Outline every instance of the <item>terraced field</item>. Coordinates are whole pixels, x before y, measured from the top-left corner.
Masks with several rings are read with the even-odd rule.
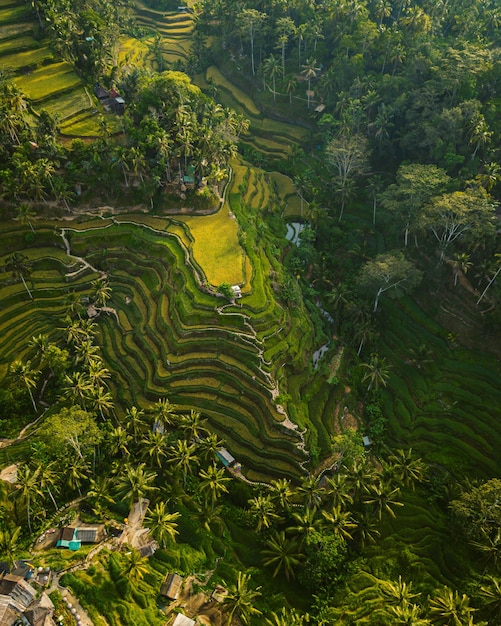
[[[50,48],[47,40],[39,40],[34,37],[35,22],[29,6],[17,0],[3,0],[0,4],[0,66],[11,71],[14,75],[14,82],[28,98],[36,114],[44,108],[51,113],[58,116],[63,134],[75,136],[96,136],[99,131],[96,112],[96,103],[92,100],[83,83],[70,64],[64,61]]]
[[[277,367],[292,357],[290,345],[296,342],[297,329],[274,299],[264,275],[268,262],[265,257],[252,259],[253,276],[248,295],[234,306],[200,288],[204,277],[178,235],[179,225],[166,220],[136,216],[124,216],[113,222],[107,220],[71,226],[71,253],[83,257],[95,267],[108,272],[113,294],[110,306],[116,309],[117,315],[99,318],[100,342],[108,365],[114,373],[113,385],[117,403],[122,407],[135,403],[143,407],[165,395],[182,408],[197,408],[207,415],[215,431],[222,436],[250,479],[265,479],[283,475],[297,478],[307,457],[298,447],[300,436],[282,425],[283,415],[277,411],[273,399]],[[30,283],[36,300],[30,301],[21,283],[14,283],[8,274],[0,274],[0,295],[3,305],[0,314],[0,332],[3,338],[0,355],[0,378],[4,377],[10,361],[28,356],[27,342],[33,336],[43,332],[56,337],[64,315],[64,299],[67,291],[75,289],[83,296],[90,291],[90,283],[98,275],[87,269],[70,279],[66,274],[78,268],[79,262],[65,253],[62,239],[57,233],[62,223],[49,223],[37,226],[36,247],[25,248],[22,226],[4,225],[0,236],[9,242],[0,266],[12,250],[21,249],[34,265]]]
[[[499,460],[497,452],[501,444],[501,434],[492,422],[501,405],[501,390],[498,383],[499,366],[494,355],[465,349],[451,342],[446,330],[436,324],[412,301],[402,300],[399,306],[388,302],[395,323],[384,331],[384,343],[394,362],[400,357],[402,361],[393,367],[391,375],[391,393],[385,394],[384,413],[388,420],[392,438],[400,447],[413,446],[431,462],[444,465],[457,474],[484,478],[499,474]],[[413,367],[408,361],[410,347],[416,347],[416,338],[430,350],[429,362],[421,368]]]
[[[242,140],[243,143],[253,147],[266,156],[277,159],[287,158],[293,146],[305,141],[308,135],[308,131],[301,127],[271,119],[264,116],[250,96],[228,81],[217,67],[211,66],[207,70],[204,76],[197,76],[194,82],[207,91],[212,83],[216,88],[216,99],[224,105],[233,109],[251,121],[249,132]]]
[[[166,66],[171,66],[178,62],[185,63],[190,52],[191,42],[191,35],[193,28],[193,18],[190,12],[169,12],[157,11],[148,7],[139,0],[135,0],[135,15],[137,24],[151,32],[153,36],[159,36],[159,50]],[[143,58],[146,64],[158,69],[158,62],[153,51],[153,37],[149,43],[151,51]]]

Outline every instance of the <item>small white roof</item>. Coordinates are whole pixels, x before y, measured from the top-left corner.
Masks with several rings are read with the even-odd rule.
[[[178,614],[173,624],[173,626],[195,626],[196,622],[182,614]]]
[[[368,447],[372,445],[372,442],[368,436],[363,436],[363,445],[366,447]]]

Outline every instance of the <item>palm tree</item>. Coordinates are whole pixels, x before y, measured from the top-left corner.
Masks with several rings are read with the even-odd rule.
[[[89,360],[87,364],[87,374],[91,382],[94,387],[106,384],[105,380],[110,378],[110,372],[107,368],[103,366],[103,363],[100,357],[96,358],[95,356]]]
[[[362,382],[368,382],[367,392],[373,389],[377,392],[380,386],[386,387],[389,379],[389,374],[390,366],[386,363],[386,359],[384,357],[380,358],[377,354],[372,354],[368,363],[362,363],[360,367],[364,368],[367,370],[362,377]]]
[[[488,576],[480,588],[479,595],[482,601],[481,612],[490,620],[492,624],[497,623],[501,623],[501,579],[498,577]]]
[[[319,478],[313,476],[309,476],[303,480],[301,484],[297,489],[298,493],[302,496],[303,504],[308,508],[317,508],[320,506],[325,490],[319,483]]]
[[[190,445],[185,439],[178,439],[175,445],[174,445],[169,448],[169,460],[175,467],[182,470],[183,478],[183,487],[186,488],[186,484],[187,474],[192,472],[192,466],[199,463],[195,445],[193,444]]]
[[[107,281],[101,278],[99,279],[93,280],[91,284],[94,290],[93,298],[96,304],[102,307],[106,306],[106,302],[110,299],[112,290]]]
[[[273,88],[273,95],[274,101],[276,98],[276,76],[280,73],[281,66],[279,58],[272,54],[264,61],[263,66],[263,74],[272,80]]]
[[[39,463],[35,468],[34,472],[38,474],[38,482],[41,493],[43,494],[46,490],[57,512],[58,507],[51,489],[55,489],[56,483],[56,479],[58,478],[58,474],[54,468],[55,462],[48,463],[44,461]]]
[[[294,495],[294,491],[291,487],[291,482],[287,479],[283,478],[281,479],[271,481],[271,493],[273,502],[277,504],[281,512],[285,513],[289,512],[292,504],[291,499]]]
[[[271,618],[267,618],[265,624],[268,626],[302,626],[310,621],[309,614],[301,615],[294,609],[287,609],[284,606],[279,613],[272,611],[271,614]]]
[[[461,271],[465,276],[469,269],[474,265],[470,260],[470,254],[464,253],[458,253],[454,256],[452,261],[454,273],[454,286],[458,285],[457,284],[458,276]]]
[[[169,513],[164,502],[158,502],[152,510],[148,514],[145,519],[145,526],[150,529],[151,533],[154,538],[160,545],[160,546],[165,548],[168,543],[168,539],[175,541],[175,537],[178,533],[176,520],[181,516],[179,512]]]
[[[431,626],[431,621],[421,615],[421,608],[417,605],[412,603],[404,602],[403,604],[395,606],[388,606],[388,618],[393,626]]]
[[[250,575],[242,572],[238,572],[237,582],[233,585],[227,586],[228,592],[223,601],[223,607],[229,613],[226,622],[227,626],[231,626],[234,614],[237,614],[242,623],[248,625],[252,615],[260,615],[262,612],[253,606],[255,599],[261,595],[259,590],[261,586],[254,590],[248,587],[250,580]]]
[[[139,409],[135,406],[132,406],[126,410],[125,417],[125,424],[127,429],[132,435],[135,443],[137,443],[137,438],[142,426],[144,426],[145,422],[144,417],[145,415],[143,410]]]
[[[350,532],[350,530],[357,528],[357,524],[349,511],[344,511],[338,506],[334,506],[329,511],[323,510],[321,511],[323,516],[327,522],[328,529],[336,536],[340,538],[352,540],[353,538]]]
[[[385,598],[386,603],[393,605],[400,606],[407,604],[414,598],[418,597],[420,595],[411,592],[412,583],[407,584],[399,575],[398,582],[390,581],[381,581],[380,586],[382,592]]]
[[[292,521],[293,525],[287,528],[287,532],[298,534],[305,541],[313,533],[318,531],[322,520],[319,518],[317,509],[313,507],[314,508],[306,508],[301,511],[294,511],[292,514]]]
[[[133,548],[131,551],[125,554],[123,566],[124,566],[124,573],[129,583],[130,583],[137,587],[137,583],[148,573],[147,562],[147,557],[142,557],[139,551]]]
[[[385,510],[391,517],[395,518],[396,515],[392,507],[399,506],[403,506],[403,504],[396,499],[400,493],[400,489],[398,487],[392,489],[391,486],[381,481],[376,482],[378,483],[368,486],[368,496],[364,500],[365,503],[374,505],[379,519],[380,521]]]
[[[249,500],[250,509],[249,509],[256,522],[256,531],[259,532],[264,528],[269,528],[279,517],[276,513],[271,494],[263,495],[261,494]]]
[[[153,406],[151,410],[154,420],[154,428],[157,428],[161,430],[165,429],[165,426],[171,426],[175,424],[178,418],[177,411],[177,407],[171,403],[167,398],[160,398]]]
[[[273,577],[276,577],[280,571],[284,571],[287,581],[291,578],[295,578],[295,572],[297,568],[304,559],[304,555],[301,551],[299,542],[295,539],[289,539],[284,531],[280,531],[273,534],[266,542],[266,548],[262,550],[263,562],[265,566],[274,568]]]
[[[91,403],[94,409],[99,410],[103,423],[105,420],[105,414],[108,416],[114,407],[113,397],[111,393],[105,389],[102,385],[97,385],[99,386],[93,388],[90,394]]]
[[[150,460],[155,462],[154,464],[161,469],[162,467],[162,462],[167,456],[167,439],[164,433],[157,431],[149,431],[141,441],[141,445],[143,449],[143,457],[149,456]]]
[[[66,374],[64,378],[65,382],[63,388],[63,396],[73,402],[79,403],[86,410],[86,402],[90,399],[93,388],[92,384],[87,374],[83,372],[75,372],[72,377]]]
[[[12,530],[8,528],[0,529],[0,553],[7,561],[10,567],[13,568],[18,555],[19,545],[19,536],[21,531],[21,527],[17,527]]]
[[[36,214],[32,206],[26,203],[21,203],[17,208],[17,212],[19,220],[20,220],[21,224],[28,224],[32,232],[35,233],[31,220]]]
[[[12,276],[17,279],[20,278],[31,300],[33,300],[33,296],[26,282],[26,278],[28,278],[31,271],[31,264],[25,255],[17,252],[15,252],[7,258],[5,266],[6,270],[11,272]]]
[[[213,511],[217,500],[223,493],[227,493],[228,489],[224,483],[230,481],[229,477],[225,476],[225,469],[223,468],[218,469],[215,465],[211,465],[207,470],[200,470],[199,475],[201,479],[199,486],[200,491],[203,495],[207,492],[211,507]]]
[[[86,461],[72,455],[67,460],[65,467],[65,472],[66,482],[68,486],[72,491],[76,489],[78,490],[80,496],[82,496],[81,485],[88,475],[89,468]]]
[[[131,437],[125,429],[121,426],[118,426],[111,429],[108,435],[110,450],[113,455],[120,454],[122,458],[127,458],[130,456],[130,452],[129,445],[131,441]]]
[[[32,389],[36,388],[38,378],[40,374],[40,370],[32,369],[30,359],[24,363],[20,361],[14,361],[9,368],[9,373],[15,382],[23,384],[27,389],[29,393],[35,413],[38,411],[32,391]]]
[[[373,223],[375,226],[376,220],[376,215],[378,199],[380,195],[384,188],[384,182],[381,176],[376,174],[370,177],[366,188],[368,192],[372,198],[373,208]]]
[[[292,103],[292,101],[293,95],[297,88],[297,81],[296,77],[293,73],[292,75],[287,76],[285,80],[285,85],[286,91],[289,95],[290,103]]]
[[[205,425],[207,424],[207,419],[202,417],[200,412],[194,410],[190,410],[190,413],[181,417],[180,423],[180,427],[183,431],[185,438],[189,441],[193,439],[197,440],[201,438],[202,435],[206,435],[208,431]]]
[[[485,560],[485,566],[484,573],[491,562],[493,565],[496,571],[500,562],[501,564],[501,529],[499,529],[491,535],[484,530],[481,537],[478,541],[472,541],[471,545],[481,552]]]
[[[92,479],[90,481],[90,488],[87,492],[85,498],[91,502],[94,512],[98,517],[102,517],[103,508],[102,504],[105,503],[111,504],[115,501],[110,494],[111,488],[110,479],[106,476],[98,476],[96,480]]]
[[[338,507],[342,510],[347,506],[353,504],[353,499],[350,493],[351,486],[349,485],[346,474],[337,473],[326,479],[326,487],[327,497],[330,503],[334,507]]]
[[[124,468],[124,473],[119,479],[117,485],[117,492],[120,497],[125,500],[131,505],[138,500],[141,516],[142,514],[142,500],[148,493],[154,489],[153,483],[156,477],[155,472],[145,470],[144,462],[136,466],[127,463]]]
[[[311,79],[316,78],[317,74],[321,69],[315,65],[318,65],[316,59],[308,59],[304,65],[302,65],[302,69],[301,74],[305,76],[308,81],[308,94],[307,92],[308,109],[310,108],[311,86]]]
[[[372,516],[365,514],[357,517],[357,523],[356,536],[361,546],[364,548],[367,543],[375,543],[380,534],[380,532],[377,527],[377,523]]]
[[[219,449],[225,444],[215,433],[210,433],[198,443],[198,448],[202,459],[211,462],[215,461],[217,457],[216,454]]]
[[[26,464],[18,466],[16,486],[17,492],[22,499],[26,502],[27,522],[30,535],[32,533],[31,520],[31,508],[32,500],[38,496],[41,496],[42,494],[39,484],[39,468],[33,470]]]
[[[439,624],[443,626],[470,626],[472,613],[475,609],[469,606],[469,597],[465,594],[460,595],[457,591],[452,591],[449,587],[444,587],[441,591],[436,592],[434,596],[429,598],[429,613],[432,624]]]
[[[385,467],[385,471],[396,477],[399,482],[406,487],[410,487],[415,488],[415,483],[421,482],[425,479],[426,467],[425,463],[419,458],[414,457],[412,448],[406,451],[399,449],[388,458],[389,463]]]

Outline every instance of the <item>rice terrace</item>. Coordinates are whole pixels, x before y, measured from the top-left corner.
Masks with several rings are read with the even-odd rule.
[[[126,0],[0,0],[0,623],[87,626],[288,625],[292,626],[501,625],[501,499],[500,360],[501,38],[496,0],[314,2],[294,2]]]

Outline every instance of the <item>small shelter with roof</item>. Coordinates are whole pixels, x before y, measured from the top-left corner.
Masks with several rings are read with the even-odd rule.
[[[172,625],[173,626],[195,626],[196,622],[192,619],[182,614],[178,613]]]
[[[67,548],[73,551],[77,550],[81,547],[82,543],[99,543],[99,527],[80,527],[76,528],[72,527],[63,527],[60,532],[60,534],[55,547]]]
[[[179,575],[175,573],[169,573],[161,587],[160,594],[170,600],[177,600],[180,592],[181,586],[183,582],[183,578]]]
[[[232,466],[235,462],[236,461],[234,457],[229,453],[227,449],[222,447],[218,450],[217,450],[216,454],[219,459],[223,464],[224,466],[228,468]]]

